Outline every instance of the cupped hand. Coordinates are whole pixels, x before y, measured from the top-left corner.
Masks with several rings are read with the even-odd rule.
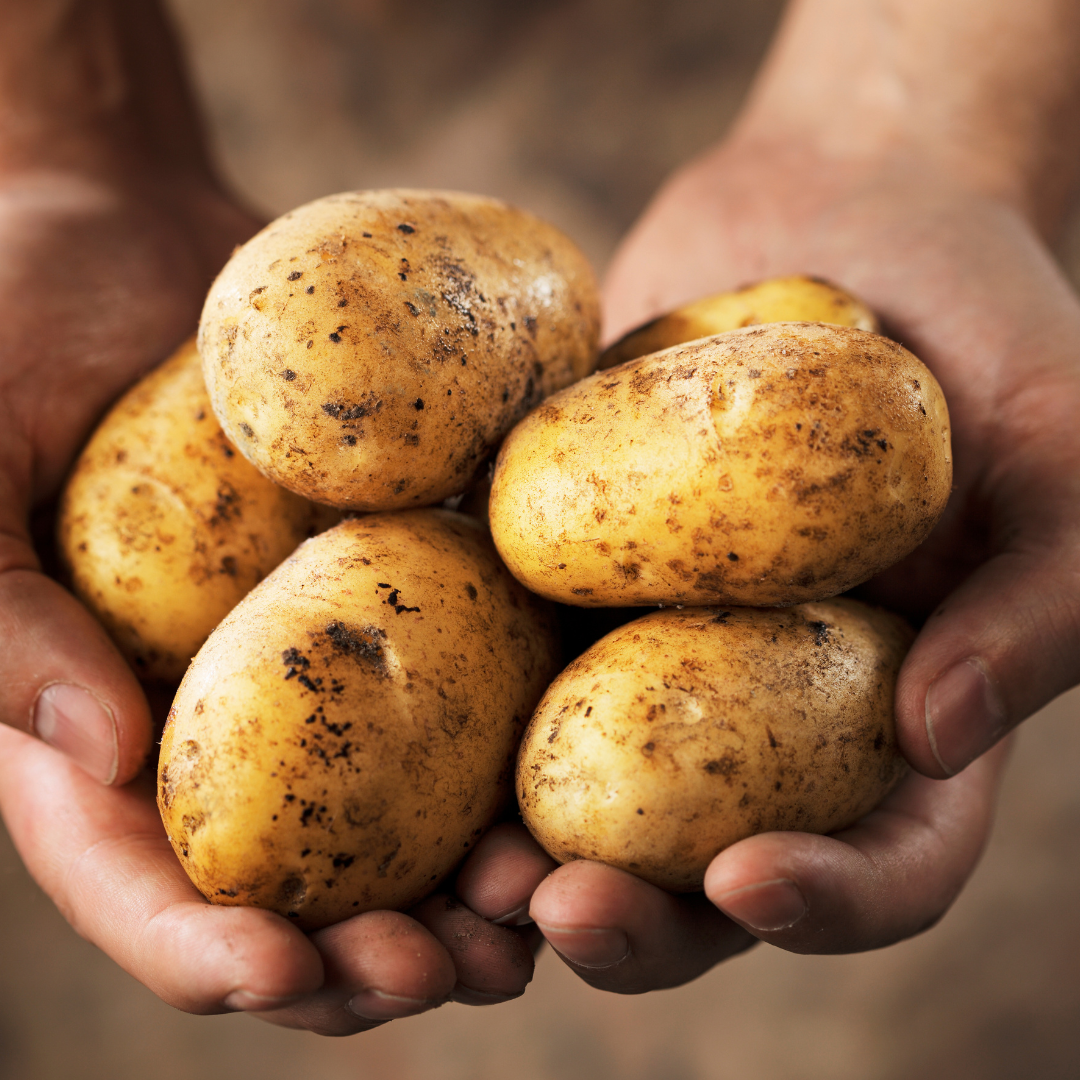
[[[888,332],[926,362],[945,390],[952,422],[955,485],[945,516],[927,542],[904,561],[861,588],[863,597],[902,612],[923,627],[900,674],[897,698],[899,736],[905,756],[923,774],[939,778],[956,774],[1039,707],[1080,681],[1080,432],[1073,418],[1080,413],[1080,301],[1030,223],[1011,205],[976,193],[902,158],[863,172],[843,173],[795,159],[765,160],[736,146],[725,147],[676,176],[656,199],[617,256],[607,283],[609,335],[694,296],[783,273],[823,275],[859,294],[883,319]]]
[[[471,1004],[493,1004],[521,995],[532,976],[533,960],[529,940],[517,931],[488,923],[448,894],[433,895],[410,913],[372,911],[307,936],[278,914],[253,908],[212,906],[190,883],[168,842],[154,800],[154,779],[146,773],[124,787],[105,787],[69,759],[23,733],[0,727],[0,806],[10,834],[28,869],[75,929],[171,1005],[194,1013],[249,1011],[275,1023],[329,1035],[351,1034],[455,1000]]]
[[[673,897],[615,869],[584,861],[557,868],[521,829],[513,840],[517,864],[532,859],[531,914],[557,952],[591,985],[623,993],[684,983],[758,938],[797,952],[846,952],[884,946],[918,933],[942,917],[974,868],[989,832],[1006,747],[998,741],[1028,715],[1080,679],[1080,432],[1071,419],[1080,413],[1080,304],[1035,230],[1019,210],[900,158],[873,168],[839,167],[731,142],[676,175],[656,198],[615,257],[606,285],[607,339],[688,300],[769,277],[798,273],[822,276],[856,292],[882,316],[888,331],[926,362],[946,390],[953,428],[955,488],[945,517],[923,547],[860,590],[865,598],[902,612],[922,628],[899,676],[896,718],[903,751],[915,768],[875,812],[833,837],[774,832],[744,840],[718,855],[707,871],[704,896]],[[481,847],[458,890],[480,912],[523,902],[511,887],[496,895],[505,853],[489,858]]]
[[[583,860],[557,867],[521,826],[504,826],[489,847],[483,840],[458,879],[458,895],[477,911],[493,918],[500,908],[520,911],[524,902],[543,935],[568,966],[593,987],[619,993],[638,993],[680,985],[762,940],[792,951],[808,953],[854,952],[888,945],[928,928],[943,915],[973,870],[989,831],[1006,748],[1000,745],[954,779],[940,783],[911,772],[880,806],[854,826],[830,836],[795,833],[767,833],[741,841],[717,855],[707,870],[704,894],[674,896],[621,870]]]
[[[568,966],[593,987],[619,993],[640,993],[684,984],[762,940],[797,953],[847,953],[887,946],[928,929],[944,915],[973,871],[989,834],[1008,747],[1003,742],[953,778],[941,782],[910,771],[877,808],[850,827],[828,836],[790,832],[765,833],[743,840],[718,854],[707,869],[702,894],[673,895],[621,870],[585,859],[558,866],[520,825],[501,825],[484,837],[457,878],[457,895],[485,918],[521,925],[527,915]]]
[[[152,738],[151,717],[136,679],[96,621],[69,593],[43,573],[31,539],[30,513],[53,500],[66,472],[103,410],[144,372],[160,361],[196,326],[204,290],[231,249],[258,225],[215,190],[210,180],[191,175],[165,176],[137,160],[126,158],[88,170],[0,171],[0,634],[6,644],[0,660],[0,721],[33,734],[71,756],[101,782],[125,783],[141,769]]]
[[[349,1034],[453,1000],[488,1005],[520,995],[533,974],[529,933],[488,924],[448,894],[431,897],[410,913],[372,912],[307,936],[269,911],[212,906],[192,887],[170,847],[154,802],[153,777],[143,770],[154,732],[150,709],[137,680],[93,616],[42,569],[31,539],[30,512],[49,503],[97,419],[114,399],[193,331],[207,287],[233,247],[256,230],[259,222],[232,203],[199,167],[156,169],[133,153],[84,171],[0,172],[0,607],[0,807],[13,840],[31,873],[76,929],[176,1008],[195,1012],[250,1011],[279,1024],[330,1034]]]

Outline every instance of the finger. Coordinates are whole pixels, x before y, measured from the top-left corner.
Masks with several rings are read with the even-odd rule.
[[[139,772],[152,744],[152,726],[148,707],[137,680],[100,625],[74,597],[38,570],[36,558],[24,536],[10,532],[0,535],[0,638],[5,644],[0,661],[0,721],[30,733],[77,762],[88,773],[103,783],[126,783]]]
[[[1007,750],[1002,744],[950,781],[935,781],[911,772],[883,804],[853,827],[828,837],[799,833],[768,833],[746,839],[721,852],[708,867],[704,889],[715,905],[762,940],[797,953],[843,953],[878,948],[912,936],[932,926],[950,906],[977,863],[990,829],[995,795]]]
[[[1080,567],[1073,553],[1077,546],[1075,541],[1045,549],[1008,551],[992,557],[943,602],[922,630],[905,661],[897,686],[897,726],[901,749],[913,766],[927,776],[940,778],[955,775],[1029,715],[1080,680]]]
[[[529,906],[533,892],[558,865],[536,842],[522,824],[504,823],[496,826],[484,835],[459,873],[455,885],[455,893],[467,907],[490,922],[506,926],[522,926],[530,923]]]
[[[24,734],[0,726],[0,807],[12,839],[30,872],[76,930],[162,998],[179,1009],[199,1013],[277,1008],[319,988],[324,978],[319,953],[299,930],[274,913],[249,908],[212,906],[194,889],[171,849],[153,801],[152,781],[106,789],[65,757]]]
[[[283,1010],[260,1013],[260,1018],[284,1026],[307,1029],[321,1035],[338,1036],[356,1034],[390,1021],[434,1009],[449,1000],[458,977],[448,952],[423,925],[401,912],[372,911],[311,934],[311,941],[322,957],[327,979],[320,989]]]
[[[533,895],[531,914],[550,944],[582,979],[598,989],[630,994],[680,985],[699,976],[719,962],[748,948],[754,939],[717,910],[702,894],[675,896],[621,870],[595,862],[579,861],[564,865],[548,877]]]
[[[1080,680],[1080,450],[1075,419],[1080,400],[1074,344],[1080,331],[1080,303],[1044,252],[1029,241],[1024,267],[1037,288],[1026,290],[1023,308],[987,327],[985,311],[973,336],[996,374],[984,384],[958,378],[955,362],[942,361],[943,382],[955,418],[957,473],[966,499],[960,516],[970,527],[955,537],[953,555],[959,568],[984,546],[990,557],[938,606],[918,637],[903,667],[897,688],[897,721],[902,750],[917,770],[935,778],[956,774],[1031,713]]]
[[[532,978],[534,967],[533,955],[528,943],[514,930],[489,923],[452,896],[437,893],[413,908],[410,914],[426,927],[448,952],[457,974],[452,999],[465,1004],[476,1005],[496,1004],[522,995]]]

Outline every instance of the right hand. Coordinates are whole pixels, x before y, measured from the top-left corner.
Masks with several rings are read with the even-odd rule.
[[[1006,759],[1006,746],[1001,744],[950,781],[940,782],[911,772],[880,806],[853,826],[829,836],[775,831],[747,838],[721,852],[707,868],[704,894],[673,895],[622,870],[584,859],[557,866],[521,825],[501,825],[483,838],[457,879],[458,896],[472,909],[492,919],[505,912],[529,913],[562,960],[589,985],[609,992],[634,994],[682,985],[761,940],[796,953],[845,953],[883,947],[929,928],[944,914],[975,866],[991,827],[998,786]]]

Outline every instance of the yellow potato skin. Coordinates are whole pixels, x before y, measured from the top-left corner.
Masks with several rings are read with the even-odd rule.
[[[583,606],[629,606],[664,603],[764,606],[805,602],[839,594],[896,562],[925,539],[948,502],[952,472],[948,414],[942,390],[924,364],[898,344],[866,331],[820,324],[778,323],[698,340],[599,373],[552,397],[518,425],[504,443],[496,464],[489,507],[492,535],[507,566],[528,588],[552,599]]]
[[[259,469],[280,484],[318,502],[359,510],[382,510],[430,505],[463,491],[517,420],[552,392],[593,371],[598,355],[599,307],[595,277],[581,252],[555,228],[498,200],[454,193],[392,190],[350,193],[324,198],[284,215],[237,251],[210,290],[201,320],[199,342],[213,406],[227,434]]]
[[[713,295],[682,306],[630,332],[602,353],[597,369],[604,370],[638,357],[702,337],[711,336],[754,325],[776,322],[820,322],[848,326],[872,332],[880,332],[877,317],[862,301],[827,281],[803,275],[768,280],[736,290]]]
[[[876,806],[907,769],[897,749],[893,711],[896,675],[914,634],[897,616],[849,600],[840,599],[783,609],[708,608],[659,611],[622,626],[597,643],[557,676],[536,710],[519,751],[516,788],[523,819],[536,840],[555,860],[593,859],[618,867],[671,891],[701,890],[707,866],[719,851],[745,837],[775,829],[827,833],[850,825]]]
[[[340,519],[340,513],[308,502],[268,481],[230,445],[212,412],[193,338],[122,397],[100,424],[76,464],[63,493],[59,519],[59,547],[75,592],[103,623],[138,675],[176,683],[214,626],[303,540]]]
[[[406,908],[426,895],[457,865],[504,805],[512,789],[514,755],[529,715],[557,669],[557,642],[551,609],[519,586],[500,563],[483,527],[468,517],[443,510],[419,510],[350,519],[305,544],[234,609],[199,652],[178,691],[162,741],[158,778],[159,808],[171,843],[193,882],[213,903],[258,906],[276,911],[308,930],[369,910]]]

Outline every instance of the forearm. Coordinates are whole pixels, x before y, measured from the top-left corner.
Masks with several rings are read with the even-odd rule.
[[[814,159],[828,169],[858,173],[890,162],[1012,202],[1045,233],[1053,230],[1076,191],[1080,173],[1080,6],[1077,0],[900,0],[793,0],[730,142],[766,156]]]
[[[176,169],[208,169],[197,118],[187,88],[176,46],[161,8],[154,0],[0,0],[0,169],[114,166],[118,155],[134,151]]]

